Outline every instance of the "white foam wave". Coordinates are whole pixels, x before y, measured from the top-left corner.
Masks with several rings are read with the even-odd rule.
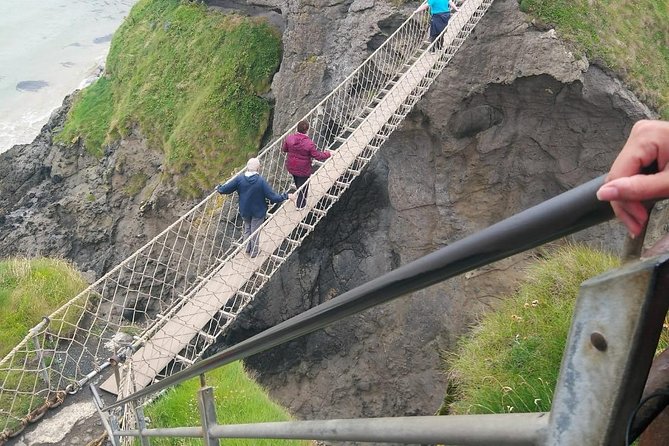
[[[22,0],[21,8],[14,7],[15,0],[0,0],[0,40],[3,44],[0,53],[0,153],[17,144],[23,144],[31,142],[46,122],[53,110],[60,106],[65,96],[77,89],[87,87],[102,73],[110,42],[95,40],[113,33],[136,0],[118,0],[112,1],[88,0],[73,2],[69,0],[49,0],[48,4],[40,0]],[[18,91],[15,86],[21,81],[42,81],[49,85],[36,91]]]
[[[55,108],[46,112],[30,111],[14,117],[9,120],[0,121],[0,152],[6,151],[15,145],[22,144],[27,144],[33,141],[39,133],[41,129],[47,122]]]

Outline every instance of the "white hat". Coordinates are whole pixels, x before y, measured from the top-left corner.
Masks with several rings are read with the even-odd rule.
[[[256,172],[258,171],[260,167],[260,163],[259,159],[254,157],[249,159],[246,166],[246,170],[249,172]]]

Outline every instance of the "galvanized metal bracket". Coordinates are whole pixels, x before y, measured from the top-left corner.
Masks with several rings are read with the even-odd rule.
[[[198,393],[198,404],[200,413],[202,430],[203,442],[204,446],[220,446],[220,441],[216,438],[211,435],[211,428],[217,425],[217,419],[213,392],[213,388],[209,386],[205,387],[201,387]]]
[[[640,399],[657,344],[669,303],[669,254],[642,261],[636,261],[587,281],[582,284],[561,366],[560,373],[553,401],[545,446],[559,446],[576,444],[591,446],[597,445],[616,446],[625,444],[625,427],[634,408]]]
[[[120,438],[118,435],[118,426],[115,426],[116,423],[107,418],[102,408],[103,406],[102,400],[94,385],[90,384],[89,386],[93,396],[94,405],[100,417],[103,426],[107,434],[111,446],[120,446]]]

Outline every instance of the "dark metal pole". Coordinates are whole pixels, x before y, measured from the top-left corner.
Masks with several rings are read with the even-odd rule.
[[[107,409],[119,406],[129,401],[163,389],[207,371],[266,350],[324,327],[348,316],[493,262],[541,245],[553,240],[609,220],[613,215],[609,203],[596,200],[596,191],[603,184],[604,176],[597,178],[436,251],[340,295],[197,363],[187,369],[168,377],[110,405]]]
[[[646,402],[639,407],[630,430],[630,436],[633,441],[642,434],[639,445],[669,444],[669,423],[666,422],[669,410],[665,409],[669,406],[669,360],[669,349],[667,349],[654,358],[641,400]]]

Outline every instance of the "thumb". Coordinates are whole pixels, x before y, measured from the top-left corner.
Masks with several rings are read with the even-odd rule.
[[[650,199],[669,198],[669,171],[664,171],[656,174],[646,175],[640,174],[613,180],[603,185],[597,192],[598,199],[604,201],[642,201]]]

